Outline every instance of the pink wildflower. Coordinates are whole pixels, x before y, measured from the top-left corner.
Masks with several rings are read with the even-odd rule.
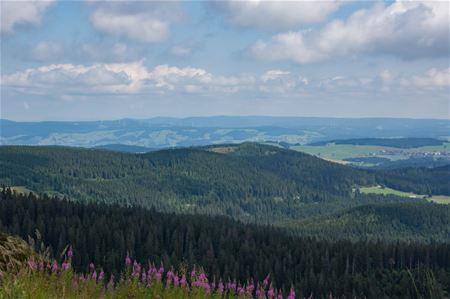
[[[269,282],[270,275],[269,273],[263,281],[263,285],[264,287],[268,286]]]
[[[282,292],[280,289],[278,292],[277,299],[283,299]]]
[[[182,277],[180,281],[181,286],[183,286],[183,287],[187,285],[187,283],[185,275],[182,275]]]
[[[293,288],[291,288],[289,295],[287,299],[295,299],[295,292]]]
[[[247,284],[246,289],[246,293],[247,295],[251,295],[252,294],[255,287],[253,283],[254,282],[251,282]]]
[[[69,269],[70,267],[70,263],[66,261],[64,261],[61,266],[62,270],[64,270],[64,271]]]
[[[127,255],[125,259],[125,263],[126,267],[129,267],[131,264],[132,263],[131,258],[130,259],[128,252]]]
[[[99,274],[98,280],[101,281],[105,280],[104,279],[104,272],[102,269]]]
[[[35,262],[33,261],[35,260],[28,260],[28,262],[27,262],[30,269],[32,270],[36,270],[37,268],[37,266]]]
[[[166,275],[166,285],[169,286],[172,284],[174,274],[173,273],[173,272],[169,270]]]
[[[224,291],[224,285],[222,281],[223,280],[219,280],[218,288],[217,290],[219,295],[222,295]]]
[[[54,261],[51,267],[51,270],[54,274],[58,269],[58,263],[57,265],[56,261]]]
[[[238,286],[237,288],[237,292],[238,296],[243,296],[245,294],[245,290],[242,286]]]

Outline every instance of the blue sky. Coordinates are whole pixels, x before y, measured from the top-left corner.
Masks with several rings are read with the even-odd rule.
[[[1,1],[1,118],[16,120],[84,120],[152,117],[156,116],[265,115],[361,117],[449,118],[449,3],[445,1],[366,1],[362,2],[352,1],[224,1],[211,2],[141,1],[130,2],[112,1]]]

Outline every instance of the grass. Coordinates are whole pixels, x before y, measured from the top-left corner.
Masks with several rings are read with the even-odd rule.
[[[77,273],[72,270],[73,249],[69,245],[60,256],[65,260],[61,263],[50,259],[48,249],[41,253],[36,253],[33,248],[36,243],[28,244],[20,238],[0,233],[0,299],[6,298],[29,299],[40,298],[44,299],[77,298],[87,299],[94,298],[121,298],[198,299],[267,298],[278,298],[277,296],[290,299],[295,299],[295,292],[293,288],[282,296],[282,291],[274,289],[268,275],[262,282],[254,282],[250,278],[245,284],[238,283],[234,280],[226,282],[221,280],[209,279],[203,269],[194,267],[190,273],[184,268],[178,273],[171,267],[165,270],[162,264],[158,267],[149,263],[147,268],[139,263],[133,260],[127,255],[125,262],[126,269],[121,273],[119,277],[107,276],[100,267],[90,264],[88,273]],[[44,248],[41,242],[40,248]]]
[[[372,153],[378,152],[385,148],[377,146],[370,146],[348,145],[344,145],[328,144],[330,145],[318,146],[310,146],[306,145],[302,146],[295,146],[291,148],[295,150],[305,152],[309,154],[315,155],[325,159],[338,160],[342,160],[347,158],[368,156]]]
[[[12,186],[11,189],[14,193],[14,191],[20,194],[27,194],[27,196],[30,192],[35,193],[35,192],[29,189],[24,186]]]
[[[434,202],[440,204],[450,204],[450,196],[440,195],[433,195],[432,197],[428,197],[425,195],[419,195],[414,193],[401,191],[386,187],[376,186],[373,186],[369,187],[360,187],[359,189],[360,193],[369,194],[394,195],[402,197],[417,198],[423,198],[431,202]]]
[[[380,146],[351,145],[349,144],[330,144],[319,146],[308,146],[310,145],[294,146],[291,149],[314,155],[327,160],[336,161],[342,161],[347,158],[364,157],[381,157],[389,159],[393,161],[407,159],[413,154],[422,153],[450,152],[450,143],[444,143],[443,145],[437,146],[426,146],[417,148],[403,149]],[[382,151],[392,151],[396,154],[387,154]]]
[[[432,196],[431,198],[427,198],[427,200],[440,204],[450,204],[450,196],[436,195],[438,196]]]

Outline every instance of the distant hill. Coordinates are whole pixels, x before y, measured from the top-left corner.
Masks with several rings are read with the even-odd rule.
[[[115,151],[119,152],[136,153],[144,153],[156,150],[154,149],[140,146],[121,144],[108,144],[104,145],[100,145],[93,148],[98,149],[99,149]]]
[[[433,146],[442,145],[446,142],[441,140],[430,138],[361,138],[357,139],[334,140],[328,141],[322,141],[308,144],[314,146],[321,146],[333,143],[334,144],[364,145],[375,146],[382,146],[398,148],[416,148],[426,146]]]
[[[82,147],[94,147],[106,144],[123,144],[154,148],[197,146],[212,144],[273,141],[277,143],[290,144],[303,144],[326,140],[350,139],[366,137],[375,138],[414,137],[421,136],[431,138],[449,138],[450,121],[444,120],[377,118],[350,119],[342,118],[286,117],[247,116],[214,116],[210,117],[172,118],[127,119],[104,121],[56,121],[34,122],[18,122],[0,119],[0,145],[56,145]]]

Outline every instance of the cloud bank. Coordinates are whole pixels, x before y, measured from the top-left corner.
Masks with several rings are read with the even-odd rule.
[[[37,25],[41,23],[44,14],[54,1],[54,0],[43,1],[36,0],[32,1],[0,1],[0,15],[1,21],[0,32],[5,33],[10,33],[14,31],[15,27],[26,24]]]
[[[384,55],[389,55],[405,59],[413,59],[448,56],[449,50],[449,3],[441,1],[399,1],[387,6],[379,2],[371,8],[356,11],[347,20],[335,20],[328,23],[321,29],[313,29],[298,31],[291,31],[274,35],[269,41],[261,40],[257,41],[250,49],[251,53],[259,59],[274,61],[285,60],[300,64],[307,64],[347,56],[363,54]]]

